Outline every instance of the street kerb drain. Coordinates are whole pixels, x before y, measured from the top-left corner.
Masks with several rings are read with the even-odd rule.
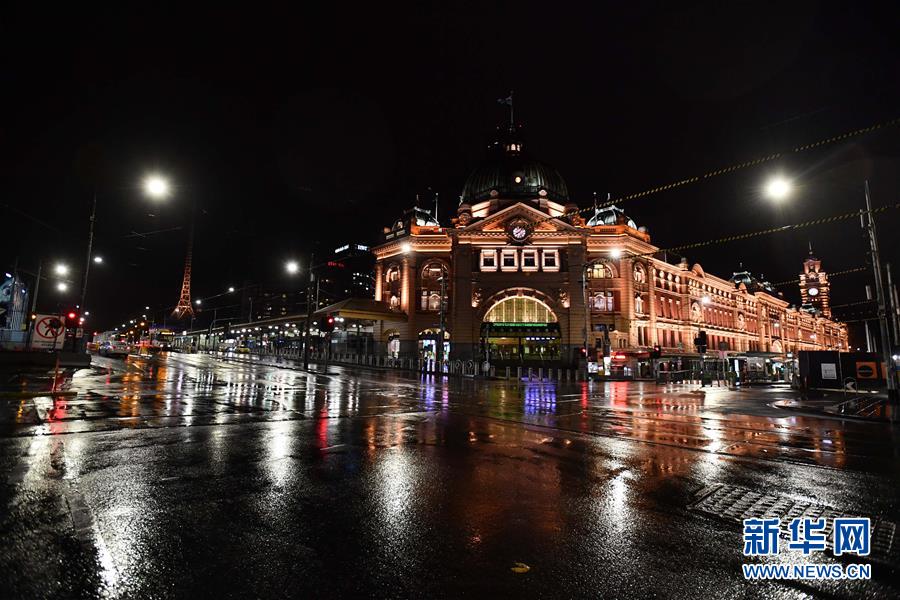
[[[720,520],[742,526],[745,518],[780,518],[784,524],[795,518],[826,519],[826,534],[831,552],[833,517],[860,517],[866,515],[855,515],[846,513],[828,506],[798,500],[784,496],[761,493],[744,487],[722,484],[712,484],[695,493],[695,501],[688,505],[688,510],[704,514]],[[896,541],[896,523],[878,518],[870,517],[872,526],[871,541],[871,553],[867,558],[871,560],[891,565],[900,565],[900,554]],[[782,537],[786,537],[786,529],[782,529]]]

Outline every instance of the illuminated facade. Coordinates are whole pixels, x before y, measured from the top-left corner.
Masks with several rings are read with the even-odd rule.
[[[485,361],[500,365],[576,365],[587,347],[589,356],[611,356],[627,362],[646,358],[654,344],[662,347],[664,356],[695,356],[694,339],[700,330],[707,331],[709,351],[779,356],[805,349],[847,349],[847,328],[827,317],[827,281],[817,259],[806,260],[800,286],[806,300],[814,273],[819,278],[818,297],[825,302],[798,310],[765,285],[744,272],[728,280],[706,273],[699,264],[664,261],[647,232],[616,207],[595,208],[587,219],[572,212],[579,208],[570,201],[565,182],[556,170],[527,156],[515,130],[494,145],[492,158],[474,171],[465,184],[456,216],[450,226],[441,226],[431,212],[413,208],[384,230],[384,241],[372,249],[375,255],[375,297],[399,315],[397,322],[379,322],[373,334],[382,351],[408,358],[433,352],[443,324],[450,359]]]

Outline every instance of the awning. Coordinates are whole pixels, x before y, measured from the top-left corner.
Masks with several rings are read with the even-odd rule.
[[[349,298],[322,308],[313,313],[317,316],[338,316],[348,319],[379,321],[406,322],[408,319],[405,313],[392,310],[387,303],[368,298]]]

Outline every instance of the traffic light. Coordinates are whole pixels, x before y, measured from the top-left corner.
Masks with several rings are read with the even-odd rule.
[[[325,326],[324,330],[327,332],[332,332],[335,327],[335,317],[329,314],[325,320]]]
[[[658,344],[653,346],[653,348],[651,352],[651,358],[657,359],[661,358],[662,353],[662,349],[660,345],[659,346]]]
[[[704,355],[707,351],[708,343],[707,333],[701,329],[694,341],[696,348],[697,352]]]
[[[67,328],[76,328],[80,326],[79,315],[78,311],[70,309],[65,315],[65,324]]]

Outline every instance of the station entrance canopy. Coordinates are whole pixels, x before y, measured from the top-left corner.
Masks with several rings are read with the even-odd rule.
[[[407,322],[407,314],[390,309],[388,303],[367,298],[349,298],[322,308],[314,312],[314,316],[325,316],[329,315],[342,317],[346,319],[366,320],[373,321]]]

